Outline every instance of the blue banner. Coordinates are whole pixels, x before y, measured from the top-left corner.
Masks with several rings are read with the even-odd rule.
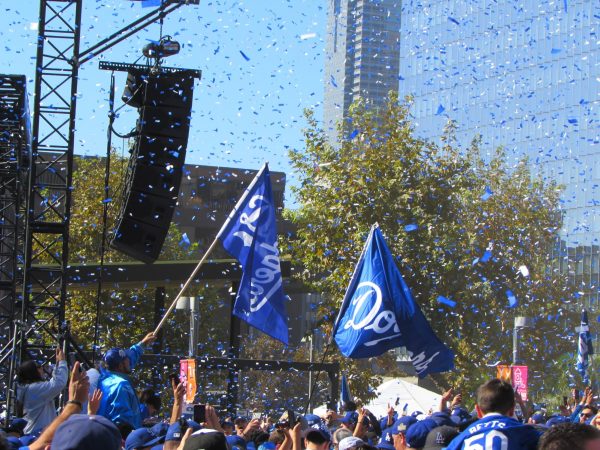
[[[341,386],[341,393],[340,398],[342,402],[342,403],[346,403],[352,401],[352,397],[350,391],[348,382],[347,378],[345,374],[342,375]]]
[[[404,346],[408,351],[418,376],[422,378],[429,373],[443,372],[453,369],[453,353],[437,338],[413,297],[394,262],[393,257],[385,242],[378,225],[373,225],[343,301],[333,332],[336,343],[344,356],[354,358],[365,358],[378,356],[390,349]]]
[[[286,305],[287,298],[283,293],[279,254],[277,247],[276,220],[268,167],[266,163],[246,191],[226,221],[218,236],[227,252],[237,259],[242,267],[243,273],[233,312],[238,317],[254,327],[288,345],[288,331]]]
[[[582,377],[585,385],[588,385],[590,381],[588,371],[589,362],[588,361],[589,355],[593,355],[593,351],[591,335],[589,331],[589,326],[587,314],[587,311],[583,310],[581,318],[581,321],[579,333],[578,347],[576,368]]]

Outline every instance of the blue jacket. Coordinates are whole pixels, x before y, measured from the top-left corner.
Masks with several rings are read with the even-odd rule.
[[[139,401],[137,395],[130,378],[127,374],[120,373],[102,369],[98,383],[98,387],[103,394],[98,414],[103,416],[116,423],[129,423],[135,429],[142,427],[142,421]],[[142,344],[135,344],[127,351],[130,362],[130,369],[133,370],[144,350]]]

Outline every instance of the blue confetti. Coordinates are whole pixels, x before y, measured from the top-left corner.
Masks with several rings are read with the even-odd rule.
[[[241,50],[239,51],[242,56],[246,61],[250,61],[250,58]]]
[[[570,117],[569,119],[568,117],[568,123],[573,124],[577,124],[578,122],[577,118]]]
[[[440,104],[438,107],[436,114],[437,115],[441,115],[445,110],[444,106]]]
[[[551,50],[551,54],[557,54],[561,52],[563,50],[556,48],[552,48]]]
[[[179,246],[187,249],[191,244],[191,243],[186,233],[183,233],[182,237],[179,243]]]
[[[335,77],[332,75],[331,74],[330,81],[333,86],[337,88],[338,86],[335,80]]]
[[[404,228],[406,232],[410,232],[418,229],[418,225],[416,224],[409,224],[404,227]]]
[[[460,26],[460,25],[459,21],[454,18],[450,16],[448,16],[448,20]]]
[[[506,295],[509,301],[509,307],[511,307],[512,308],[517,306],[518,304],[517,298],[511,290],[506,290]]]
[[[484,194],[480,195],[482,196],[480,197],[482,201],[487,201],[493,194],[492,190],[491,190],[488,185],[487,187],[486,185]]]
[[[490,260],[492,256],[492,252],[486,250],[483,255],[480,259],[480,261],[484,263],[489,261]]]
[[[110,203],[112,202],[112,198],[108,198],[102,201],[104,202],[101,203]]]
[[[348,140],[351,140],[358,135],[359,132],[358,129],[354,129],[356,130],[353,130],[351,134],[348,136]]]
[[[456,302],[452,300],[440,295],[437,299],[438,302],[451,307],[453,308],[456,306]]]

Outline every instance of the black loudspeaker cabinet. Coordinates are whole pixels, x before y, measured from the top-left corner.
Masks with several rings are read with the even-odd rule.
[[[130,96],[128,104],[137,106],[140,113],[123,194],[123,203],[117,222],[117,227],[111,242],[112,247],[143,262],[152,263],[158,258],[168,231],[177,201],[188,140],[193,91],[193,79],[191,75],[172,74],[150,75],[139,74],[129,74],[124,99],[129,89]]]

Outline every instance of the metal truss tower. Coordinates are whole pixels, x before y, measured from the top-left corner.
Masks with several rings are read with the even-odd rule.
[[[0,283],[0,290],[9,286],[13,302],[7,302],[8,309],[0,311],[0,315],[4,314],[4,329],[10,330],[6,339],[0,341],[0,360],[11,368],[0,375],[0,386],[6,387],[7,410],[12,412],[14,369],[25,356],[46,360],[52,356],[54,348],[66,340],[72,343],[65,320],[67,297],[67,272],[69,257],[69,227],[71,204],[78,74],[81,65],[115,45],[186,4],[198,4],[200,0],[163,0],[160,7],[141,17],[84,51],[79,49],[83,0],[40,0],[31,150],[28,167],[28,178],[23,194],[26,204],[24,212],[22,256],[21,261],[15,253],[14,259],[22,270],[14,270],[2,259],[0,273],[6,267],[13,273],[10,286]],[[4,248],[0,248],[0,259],[4,257]],[[15,240],[14,248],[20,247]]]
[[[20,311],[22,276],[21,266],[24,260],[23,252],[24,240],[25,193],[26,179],[31,149],[31,131],[27,98],[27,81],[24,75],[0,75],[0,380],[6,380],[10,370],[11,361],[9,357],[14,343],[14,319]]]

